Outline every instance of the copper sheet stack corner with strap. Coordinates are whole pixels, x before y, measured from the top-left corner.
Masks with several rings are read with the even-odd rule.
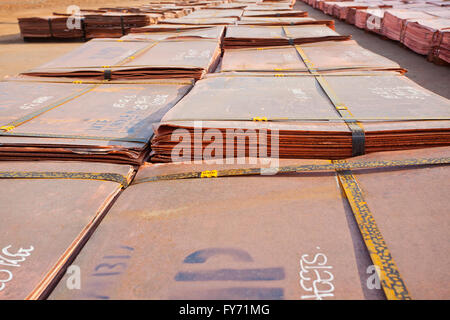
[[[325,25],[310,25],[288,26],[244,26],[229,26],[227,29],[224,40],[224,49],[233,48],[258,47],[277,46],[282,46],[332,40],[347,40],[351,38],[351,36],[341,35]]]
[[[220,41],[216,39],[189,39],[153,41],[137,40],[94,39],[66,54],[41,66],[28,71],[22,74],[34,76],[49,77],[72,77],[88,79],[142,79],[191,78],[200,79],[206,73],[214,70],[220,56]]]
[[[354,158],[342,163],[319,160],[280,160],[278,175],[261,175],[257,164],[182,164],[146,165],[141,167],[132,185],[124,191],[95,233],[74,262],[88,276],[84,278],[81,290],[67,290],[65,277],[52,293],[50,299],[266,299],[308,300],[313,299],[447,299],[450,295],[446,281],[450,264],[449,255],[443,255],[449,239],[448,229],[449,219],[445,200],[449,186],[450,148],[381,153]],[[113,271],[104,267],[105,256],[116,256],[107,262],[117,264]],[[374,281],[374,273],[379,272],[381,285]],[[215,175],[202,175],[214,171]]]
[[[164,116],[152,140],[152,161],[171,161],[174,150],[189,150],[193,161],[194,153],[195,130],[215,129],[222,133],[224,148],[229,143],[226,138],[228,129],[245,141],[239,144],[239,139],[231,141],[234,153],[253,154],[255,146],[245,139],[254,130],[256,135],[264,130],[268,130],[267,149],[271,149],[272,132],[279,131],[279,157],[284,158],[314,158],[341,159],[354,155],[357,145],[362,145],[362,152],[371,152],[429,147],[450,144],[450,101],[433,93],[394,72],[375,72],[354,71],[349,73],[327,74],[319,76],[292,73],[214,74],[198,82],[190,93]],[[362,136],[360,141],[348,121],[358,123]],[[180,141],[172,135],[186,131],[192,136]],[[210,139],[200,138],[204,148],[211,143]],[[258,141],[259,148],[266,145]],[[202,129],[195,124],[201,123]]]
[[[0,160],[43,160],[47,159],[68,160],[78,160],[134,164],[140,164],[146,159],[149,149],[149,141],[153,133],[151,124],[160,121],[165,112],[177,103],[192,87],[192,80],[185,79],[179,80],[117,81],[104,82],[100,81],[74,81],[63,78],[20,78],[0,82],[0,94],[3,107],[0,111]]]
[[[1,247],[0,258],[0,300],[44,299],[51,291],[79,251],[105,215],[108,208],[122,189],[128,185],[135,173],[133,167],[126,165],[104,164],[97,163],[42,161],[38,162],[2,161],[0,165],[0,202],[2,206],[0,230]]]
[[[304,51],[314,65],[317,70],[323,72],[333,72],[353,70],[361,70],[365,71],[376,70],[389,70],[403,72],[404,70],[395,62],[361,47],[353,40],[345,41],[326,41],[307,44],[287,46],[256,48],[225,49],[221,67],[222,72],[234,71],[253,72],[307,72],[308,68],[297,51],[298,48]]]

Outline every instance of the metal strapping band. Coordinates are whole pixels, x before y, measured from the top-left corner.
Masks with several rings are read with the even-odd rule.
[[[365,133],[363,128],[361,124],[356,120],[354,118],[352,114],[348,109],[345,104],[341,102],[334,91],[323,76],[319,73],[300,46],[295,45],[296,50],[303,61],[307,67],[310,73],[315,76],[315,78],[320,85],[324,92],[328,97],[334,107],[336,111],[343,119],[349,128],[352,134],[352,156],[356,156],[365,154]]]
[[[413,167],[431,165],[446,165],[450,164],[450,157],[446,157],[444,158],[427,158],[415,159],[395,160],[379,161],[381,160],[361,162],[336,162],[328,164],[317,164],[294,166],[288,166],[278,167],[276,173],[278,174],[291,173],[344,170],[355,169],[367,169],[390,168]],[[145,182],[152,182],[166,180],[190,179],[201,178],[202,171],[193,171],[183,173],[163,175],[140,179],[134,181],[133,184],[137,184]],[[231,169],[217,170],[217,177],[247,176],[252,175],[260,175],[262,168],[252,168],[248,169]]]
[[[340,185],[344,192],[348,201],[372,261],[377,268],[379,278],[381,285],[388,300],[410,300],[411,298],[397,266],[376,223],[375,219],[370,210],[356,179],[353,175],[350,170],[337,170],[337,174],[339,179]],[[345,163],[345,161],[334,162],[335,163]]]

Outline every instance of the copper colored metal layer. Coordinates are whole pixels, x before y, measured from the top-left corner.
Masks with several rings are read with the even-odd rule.
[[[341,159],[352,155],[352,134],[315,78],[307,75],[249,74],[238,74],[212,75],[198,82],[190,93],[164,116],[152,140],[152,161],[179,161],[173,155],[186,160],[195,159],[194,142],[200,139],[202,150],[211,144],[212,138],[202,137],[202,132],[212,128],[223,139],[217,143],[224,151],[229,143],[233,154],[242,154],[253,157],[262,150],[271,150],[274,134],[278,131],[279,154],[280,158],[312,158]],[[407,78],[394,73],[365,74],[360,71],[355,74],[323,76],[331,92],[351,114],[351,119],[357,119],[365,132],[365,152],[411,149],[446,145],[450,145],[450,101],[422,88]],[[251,136],[262,134],[266,129],[268,134],[267,140],[252,141]],[[228,139],[227,131],[237,136],[238,140]],[[208,158],[215,155],[201,152]],[[225,152],[217,157],[227,157]],[[200,136],[194,136],[194,132],[200,132]],[[254,121],[263,118],[268,121]]]
[[[308,16],[308,12],[304,11],[296,11],[292,10],[288,11],[266,11],[268,10],[254,11],[250,10],[250,11],[245,10],[243,14],[244,17],[304,17]]]
[[[212,26],[212,27],[196,29],[184,29],[178,30],[174,29],[170,31],[163,32],[159,31],[158,32],[154,31],[146,32],[131,33],[126,36],[122,37],[121,39],[129,40],[133,39],[140,40],[153,40],[157,41],[169,39],[211,39],[222,40],[224,35],[225,27],[223,26]]]
[[[192,78],[199,79],[207,72],[214,71],[221,52],[219,40],[203,39],[189,39],[154,41],[134,40],[95,39],[56,59],[24,73],[28,75],[47,77],[72,77],[98,79],[134,79],[165,78]]]
[[[158,19],[152,18],[144,14],[118,13],[111,12],[107,13],[94,15],[87,15],[84,20],[85,24],[86,38],[91,38],[110,37],[108,38],[120,37],[128,33],[131,28],[141,27],[151,23],[156,23]]]
[[[192,19],[219,18],[235,18],[239,19],[242,15],[244,10],[240,9],[219,10],[209,9],[202,9],[204,10],[199,10],[192,13],[186,16],[186,18]]]
[[[80,39],[86,36],[82,26],[85,18],[81,15],[70,18],[66,16],[54,15],[53,16],[41,17],[18,18],[18,22],[20,30],[21,36],[25,39],[37,38],[40,39],[56,38],[63,39]],[[74,24],[78,22],[81,28],[74,28],[70,29],[67,27],[68,23],[68,19],[72,19],[70,23]],[[75,21],[76,18],[79,21]]]
[[[84,274],[81,290],[68,290],[65,277],[52,293],[50,299],[316,299],[384,299],[382,290],[367,287],[374,270],[351,210],[333,171],[269,176],[244,176],[150,182],[138,182],[158,175],[228,168],[240,169],[257,165],[202,165],[190,164],[145,165],[139,170],[134,184],[125,190],[74,262]],[[450,171],[447,165],[398,170],[387,168],[352,171],[391,254],[387,259],[396,263],[402,279],[411,296],[418,299],[450,298],[450,292],[446,282],[450,260],[447,255],[442,255],[449,240],[448,228],[449,218],[445,213],[449,204],[446,195],[449,185]],[[385,161],[423,158],[450,157],[449,147],[413,151],[380,153],[355,158],[348,161]],[[280,165],[299,165],[326,164],[330,162],[317,160],[280,161]],[[113,269],[107,269],[106,263],[114,265]]]
[[[43,298],[51,291],[70,263],[90,236],[103,217],[108,207],[122,189],[121,183],[105,180],[73,179],[69,176],[78,173],[95,173],[97,177],[101,175],[116,175],[130,181],[134,173],[132,166],[75,162],[0,162],[0,173],[12,173],[9,178],[0,175],[0,200],[2,207],[0,230],[1,247],[0,272],[0,300],[18,300],[27,298],[34,299]],[[32,173],[51,177],[38,179],[18,178],[24,173]],[[54,179],[54,172],[67,176],[66,178]]]
[[[184,18],[174,19],[165,19],[163,24],[184,25],[231,25],[235,24],[238,19],[234,17],[214,18],[194,18],[182,17]]]
[[[323,72],[334,71],[363,70],[393,70],[404,71],[398,64],[384,57],[370,51],[359,46],[356,41],[350,40],[346,41],[328,41],[308,44],[298,45],[297,48],[301,48],[306,54],[316,69]],[[258,48],[230,49],[225,50],[220,71],[308,71],[307,67],[300,56],[297,51],[296,46],[281,46],[279,47],[266,47],[262,50]]]
[[[20,79],[16,80],[0,82],[0,94],[3,107],[0,111],[0,160],[26,159],[31,160],[51,159],[70,160],[103,161],[134,164],[139,164],[143,162],[148,152],[148,142],[153,134],[151,123],[156,122],[190,90],[193,81],[158,81],[107,83],[73,83],[64,79],[48,79],[43,82],[38,79]]]
[[[224,40],[224,48],[247,47],[284,46],[292,44],[299,44],[332,40],[348,40],[352,36],[341,35],[324,25],[306,25],[277,27],[273,26],[244,26],[228,26]]]

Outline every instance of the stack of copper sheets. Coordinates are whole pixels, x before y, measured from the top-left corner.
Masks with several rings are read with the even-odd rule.
[[[152,18],[148,15],[143,14],[123,13],[105,13],[103,14],[85,16],[85,22],[86,38],[91,38],[110,37],[108,38],[120,37],[128,33],[131,28],[146,26],[151,23],[156,23],[158,19],[156,18]]]
[[[219,40],[203,39],[164,40],[160,41],[99,39],[94,39],[63,56],[41,66],[25,72],[26,75],[49,77],[59,76],[98,79],[138,79],[161,78],[192,78],[199,79],[207,72],[214,71],[221,53]]]
[[[0,300],[40,299],[49,294],[105,215],[108,208],[124,186],[128,184],[134,175],[132,166],[79,162],[27,162],[0,162],[0,201],[2,205],[2,221],[0,225],[1,259],[1,268]]]
[[[408,21],[407,20],[401,42],[414,51],[420,54],[425,55],[430,54],[433,48],[441,46],[449,48],[450,43],[444,43],[444,41],[449,39],[444,39],[443,32],[450,32],[450,19],[438,18],[434,19]],[[447,62],[450,62],[448,59]]]
[[[185,17],[191,19],[216,18],[235,18],[239,19],[242,15],[244,10],[240,9],[231,9],[227,10],[215,9],[202,9],[204,10],[199,10],[192,13],[191,13]]]
[[[131,164],[140,164],[145,160],[149,149],[149,141],[153,133],[151,124],[160,121],[163,115],[181,99],[192,88],[192,81],[177,81],[173,80],[104,82],[89,81],[85,82],[58,78],[43,78],[23,78],[0,82],[2,107],[0,111],[0,160],[43,160],[48,159],[96,161]]]
[[[382,26],[382,34],[389,38],[393,40],[400,41],[403,35],[403,31],[407,22],[407,21],[423,19],[427,19],[434,18],[428,14],[421,11],[415,11],[404,9],[390,9],[385,11]]]
[[[260,10],[262,11],[251,10],[247,11],[246,9],[243,14],[244,17],[258,17],[262,18],[271,17],[304,17],[308,16],[308,12],[304,11],[296,11],[292,10],[288,11],[274,11]]]
[[[298,49],[302,50],[317,70],[323,72],[330,72],[354,70],[389,70],[402,71],[401,67],[396,63],[386,58],[361,47],[353,40],[345,41],[329,41],[293,46],[288,46],[257,48],[229,49],[225,50],[222,62],[221,71],[238,71],[255,72],[280,71],[284,72],[289,71],[304,72],[309,70],[299,54]]]
[[[80,39],[85,37],[84,22],[84,16],[80,15],[73,17],[54,15],[53,16],[43,17],[19,18],[18,20],[21,36],[26,40],[38,38],[39,39],[49,38],[68,39]],[[68,27],[68,26],[74,25],[73,29]]]
[[[224,40],[224,48],[231,48],[254,47],[279,46],[294,44],[299,44],[332,40],[347,40],[351,38],[351,36],[341,35],[325,25],[310,25],[288,26],[228,26]]]
[[[152,161],[173,161],[173,155],[181,153],[194,156],[193,145],[199,138],[193,135],[199,132],[202,148],[211,147],[211,132],[202,139],[201,132],[212,128],[223,143],[224,151],[228,145],[234,151],[230,154],[254,154],[256,148],[271,149],[275,133],[279,136],[279,157],[284,158],[344,158],[352,155],[353,140],[351,131],[338,112],[345,106],[349,114],[345,119],[357,120],[365,134],[365,153],[370,152],[450,145],[450,101],[424,89],[408,79],[393,72],[365,73],[361,71],[356,73],[323,75],[321,86],[312,75],[278,74],[240,74],[211,75],[197,83],[192,91],[163,117],[161,124],[156,129],[152,144]],[[268,138],[254,143],[245,139],[260,134],[263,130],[268,130]],[[239,139],[227,139],[227,130],[236,135]],[[328,94],[321,88],[324,80]],[[334,106],[329,99],[340,100]]]
[[[359,27],[359,28],[374,32],[380,34],[383,32],[381,30],[384,13],[387,9],[366,9],[364,10],[358,10],[355,15],[355,26]]]
[[[215,39],[221,41],[224,35],[225,27],[223,26],[210,26],[212,27],[189,29],[173,29],[169,31],[164,32],[160,31],[157,32],[150,29],[146,32],[131,33],[121,38],[121,39],[126,40],[152,40],[157,41],[169,39]]]
[[[133,184],[125,190],[74,262],[86,276],[81,290],[70,290],[66,285],[70,275],[66,275],[52,293],[49,299],[251,299],[291,299],[295,300],[352,299],[386,299],[383,288],[389,298],[441,299],[450,297],[447,281],[450,257],[441,253],[447,250],[449,215],[445,215],[450,177],[448,167],[439,166],[353,170],[351,175],[368,211],[357,223],[352,208],[336,180],[341,178],[334,171],[293,173],[289,175],[220,177],[215,179],[152,180],[161,175],[189,175],[192,171],[233,169],[237,172],[257,165],[202,165],[185,164],[147,165],[141,167]],[[432,158],[449,158],[450,148],[432,149],[374,154],[348,160],[350,164],[373,162],[385,163]],[[329,161],[310,160],[280,161],[280,166],[306,167],[330,165]],[[123,264],[117,273],[107,279],[97,274],[112,271],[99,265]],[[381,286],[368,279],[377,269],[381,278]],[[373,244],[369,254],[363,239],[376,239]],[[203,205],[210,202],[213,196],[215,205]],[[363,238],[358,228],[366,232]]]

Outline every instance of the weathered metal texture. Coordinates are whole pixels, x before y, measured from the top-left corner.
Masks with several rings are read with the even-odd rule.
[[[85,34],[82,28],[67,29],[67,24],[69,17],[53,15],[53,16],[38,17],[18,18],[18,23],[20,30],[21,36],[26,39],[35,38],[42,39],[46,38],[79,39],[83,38]],[[80,21],[80,25],[85,22],[83,14],[76,17]]]
[[[189,78],[199,79],[207,72],[214,71],[221,53],[219,40],[205,39],[188,39],[155,41],[135,40],[94,39],[66,54],[41,66],[28,71],[22,74],[35,76],[52,77],[58,76],[99,79],[114,79]]]
[[[259,165],[215,165],[202,163],[198,164],[182,164],[146,165],[140,168],[133,185],[125,190],[74,262],[82,271],[81,290],[69,290],[66,285],[67,275],[51,294],[50,299],[315,299],[384,299],[383,294],[376,288],[373,265],[380,263],[371,261],[352,212],[333,171],[320,173],[306,172],[286,175],[245,177],[241,176],[219,178],[139,182],[154,176],[202,170],[257,167]],[[449,239],[448,231],[449,216],[445,214],[448,204],[446,193],[450,173],[449,166],[436,166],[429,167],[364,169],[351,171],[357,180],[374,220],[366,223],[382,233],[376,235],[384,240],[391,255],[383,258],[388,262],[397,264],[400,277],[413,298],[424,299],[449,298],[450,292],[445,280],[450,262],[448,257],[442,254]],[[388,164],[390,160],[450,157],[450,148],[435,148],[422,150],[381,153],[354,158],[348,161],[361,162],[375,160]],[[331,162],[315,160],[282,160],[279,165],[319,165]]]
[[[121,39],[130,40],[134,39],[139,40],[152,40],[157,41],[169,39],[215,39],[220,40],[224,37],[225,26],[213,26],[207,28],[179,30],[174,30],[163,32],[149,31],[147,32],[131,33],[121,38]]]
[[[129,181],[135,172],[131,166],[74,162],[0,162],[0,186],[2,190],[0,197],[2,208],[0,230],[0,300],[34,298],[42,298],[52,290],[67,266],[81,248],[102,218],[107,208],[122,188],[119,182],[97,180],[64,178],[54,180],[55,172],[71,175],[76,173],[115,174]],[[19,178],[23,173],[32,173],[37,174],[46,174],[49,178],[32,179],[28,178]],[[9,171],[10,177],[4,178]]]
[[[346,218],[346,207],[336,183],[335,176],[316,177],[274,177],[207,179],[183,181],[169,181],[131,186],[121,196],[74,263],[81,268],[83,276],[80,290],[67,290],[64,278],[49,299],[300,299],[308,296],[315,297],[312,286],[317,277],[334,280],[329,282],[315,283],[318,289],[332,292],[331,298],[362,299],[363,295],[353,245]],[[152,176],[154,166],[148,166],[140,169],[140,177]],[[301,262],[304,267],[304,287],[312,291],[305,291],[300,284]],[[158,172],[172,170],[155,166]],[[183,170],[191,170],[191,165],[183,165]],[[328,269],[313,269],[320,264]]]
[[[237,21],[236,25],[251,26],[284,26],[307,25],[324,25],[334,30],[335,28],[334,24],[334,20],[316,20],[312,18],[308,17],[281,18],[249,17],[244,17],[239,21]]]
[[[340,35],[330,28],[324,25],[313,25],[281,26],[247,26],[242,25],[238,26],[228,26],[224,40],[224,48],[245,47],[253,47],[276,46],[295,44],[299,44],[332,40],[348,40],[351,36]]]
[[[306,54],[316,69],[323,72],[328,71],[369,70],[395,70],[402,71],[401,67],[396,62],[365,49],[358,45],[356,41],[349,40],[347,41],[330,41],[308,44],[298,45]],[[305,71],[309,70],[298,53],[295,46],[267,47],[262,50],[257,48],[229,49],[225,50],[221,66],[221,71]]]
[[[14,80],[0,82],[0,94],[2,105],[0,112],[0,160],[23,159],[45,159],[52,158],[69,160],[78,159],[136,164],[142,163],[148,152],[148,143],[153,133],[151,123],[160,121],[165,112],[177,103],[192,87],[192,81],[185,80],[181,81],[176,80],[129,82],[109,82],[73,83],[69,80],[46,78],[42,81],[38,78],[21,78]]]
[[[199,81],[191,92],[164,116],[152,139],[153,161],[171,161],[173,147],[186,147],[188,151],[194,143],[194,138],[181,142],[171,136],[175,129],[182,128],[193,135],[196,120],[202,127],[196,130],[218,129],[222,133],[224,146],[227,129],[260,130],[268,130],[269,136],[273,130],[279,130],[279,155],[283,158],[318,158],[337,159],[351,156],[352,140],[350,131],[314,77],[309,75],[281,74],[255,74],[238,73],[234,74],[211,75],[206,79]],[[365,152],[372,152],[449,145],[450,105],[448,100],[428,91],[406,78],[395,73],[365,73],[361,72],[336,75],[327,74],[323,76],[339,101],[362,126],[365,133]],[[250,146],[248,142],[240,143],[232,140],[237,149],[244,148],[247,154]],[[249,134],[238,130],[236,134],[242,138]],[[204,148],[212,142],[205,138],[202,142]],[[267,121],[254,121],[259,118]],[[259,142],[259,147],[266,145]]]

